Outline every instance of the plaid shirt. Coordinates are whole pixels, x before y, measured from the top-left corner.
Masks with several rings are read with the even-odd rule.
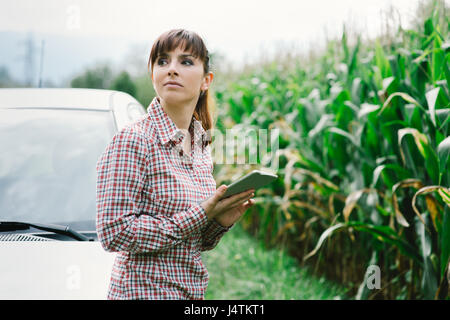
[[[165,112],[159,102],[158,98],[154,98],[148,109],[148,113],[136,122],[128,126],[115,135],[97,163],[97,233],[104,250],[118,252],[113,267],[108,295],[108,299],[203,299],[209,278],[207,270],[201,259],[201,251],[213,249],[228,228],[224,228],[213,220],[207,221],[205,210],[198,204],[216,192],[216,184],[212,174],[213,167],[209,145],[204,147],[203,142],[206,138],[206,134],[199,121],[193,118],[190,125],[192,155],[183,154],[182,143],[184,135]]]

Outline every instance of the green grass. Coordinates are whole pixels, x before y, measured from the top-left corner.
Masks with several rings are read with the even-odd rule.
[[[203,252],[202,256],[207,266],[210,275],[210,279],[205,299],[222,300],[234,299],[239,300],[265,299],[270,300],[288,300],[293,299],[298,300],[309,299],[318,300],[345,299],[345,289],[322,278],[314,277],[308,269],[300,267],[295,259],[279,249],[266,250],[262,244],[250,236],[237,224],[223,237],[216,248],[210,251]]]

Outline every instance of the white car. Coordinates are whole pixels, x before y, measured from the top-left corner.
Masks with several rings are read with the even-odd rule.
[[[0,299],[106,299],[112,266],[115,254],[104,251],[97,239],[95,227],[96,207],[96,162],[115,133],[129,123],[145,114],[145,110],[139,102],[126,93],[108,90],[84,89],[18,89],[0,89],[0,285]]]

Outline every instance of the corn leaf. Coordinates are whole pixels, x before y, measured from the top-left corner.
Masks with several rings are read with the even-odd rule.
[[[346,225],[342,223],[338,223],[338,224],[332,226],[326,229],[321,235],[315,248],[308,254],[303,258],[303,261],[305,261],[316,254],[319,250],[323,244],[326,239],[331,236],[333,232],[339,229],[346,227]]]
[[[401,97],[401,98],[409,103],[413,104],[417,106],[421,109],[425,111],[425,109],[413,98],[409,95],[405,93],[401,92],[397,92],[392,94],[388,97],[388,98],[384,103],[380,111],[378,112],[378,116],[381,115],[390,104],[393,98],[397,97]]]
[[[445,272],[444,274],[445,269],[450,263],[450,208],[450,204],[445,207],[442,228],[442,232],[440,235],[441,252],[440,261],[440,271],[441,277],[445,277]],[[450,282],[450,277],[449,280]]]
[[[430,259],[430,257],[432,250],[432,241],[431,237],[429,233],[424,231],[427,229],[428,214],[424,214],[420,216],[420,220],[426,222],[422,223],[416,223],[416,229],[419,236],[422,256],[423,260],[423,270],[421,286],[424,294],[424,299],[433,299],[436,293],[438,286],[436,272]]]
[[[430,114],[430,117],[433,124],[436,128],[436,120],[435,105],[437,97],[439,93],[440,88],[438,87],[431,90],[426,93],[426,98]]]
[[[448,171],[447,163],[450,156],[450,136],[446,138],[438,145],[438,146],[437,150],[439,162],[439,171],[441,175],[443,174],[446,169],[446,167]]]
[[[395,184],[392,189],[392,202],[394,209],[395,213],[395,217],[398,223],[403,226],[405,227],[409,227],[409,224],[402,213],[401,212],[399,207],[396,193],[397,189],[402,188],[413,187],[417,189],[419,189],[423,187],[423,185],[421,181],[416,179],[406,179]]]
[[[416,204],[416,200],[419,195],[426,194],[437,191],[442,189],[442,190],[446,191],[446,189],[440,186],[425,186],[427,187],[420,188],[414,195],[412,199],[412,206],[414,211],[418,217],[422,222],[425,226],[425,222],[423,219],[423,214],[421,214],[417,208]],[[441,218],[437,209],[436,206],[435,202],[429,198],[428,198],[426,202],[428,210],[432,218],[432,220],[436,230],[438,230],[437,226],[439,222],[440,221],[436,221]]]
[[[398,131],[398,144],[402,159],[405,165],[406,161],[401,142],[404,137],[409,134],[413,136],[414,140],[419,151],[422,155],[425,159],[426,158],[426,154],[425,152],[424,145],[427,145],[428,143],[427,137],[416,129],[414,128],[403,128]]]

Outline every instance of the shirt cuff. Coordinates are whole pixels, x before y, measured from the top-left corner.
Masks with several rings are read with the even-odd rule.
[[[191,206],[186,212],[179,214],[179,217],[174,217],[178,224],[181,230],[183,239],[189,237],[193,233],[198,232],[207,225],[208,222],[205,209],[199,204],[197,203]]]
[[[209,223],[207,233],[209,234],[206,236],[213,238],[215,238],[223,233],[227,232],[229,230],[233,227],[234,224],[228,227],[225,227],[220,224],[214,219],[212,219]]]

